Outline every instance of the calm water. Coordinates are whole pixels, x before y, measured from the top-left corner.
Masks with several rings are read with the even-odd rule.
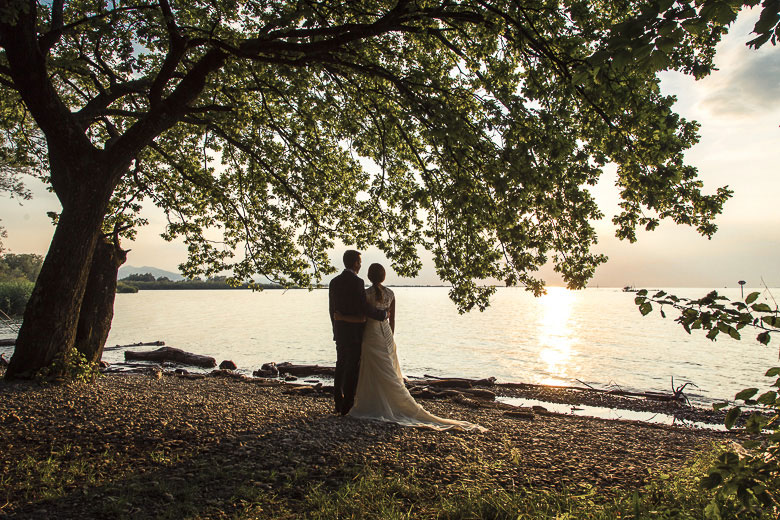
[[[538,299],[521,289],[499,289],[488,311],[459,315],[447,296],[447,288],[393,288],[397,301],[396,339],[400,361],[407,375],[482,377],[494,376],[500,381],[579,385],[578,380],[597,387],[616,385],[624,389],[670,391],[672,376],[676,385],[689,381],[698,386],[685,392],[691,400],[703,404],[732,396],[746,386],[765,387],[769,381],[762,374],[778,362],[777,339],[767,348],[748,338],[740,342],[721,336],[713,343],[700,334],[688,336],[673,320],[672,309],[665,320],[656,312],[643,318],[633,303],[634,294],[615,289],[590,289],[575,292],[551,287],[548,295]],[[108,345],[163,340],[167,345],[214,357],[219,361],[230,358],[242,369],[250,371],[269,361],[302,363],[335,364],[335,353],[327,310],[327,290],[264,291],[149,291],[117,295],[114,321]],[[672,289],[679,296],[703,297],[705,289]],[[122,361],[122,352],[107,352],[103,358],[110,362]],[[739,298],[739,289],[721,291],[724,295]]]

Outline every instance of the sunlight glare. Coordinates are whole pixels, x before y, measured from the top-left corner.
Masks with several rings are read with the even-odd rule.
[[[547,287],[547,294],[540,298],[543,307],[543,314],[539,327],[540,354],[539,358],[547,375],[539,381],[543,384],[566,384],[574,346],[578,340],[574,337],[572,328],[569,323],[573,303],[575,296],[574,292],[562,287]]]

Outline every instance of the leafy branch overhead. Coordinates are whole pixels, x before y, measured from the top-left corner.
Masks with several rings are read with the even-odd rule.
[[[591,221],[602,216],[587,188],[596,183],[606,162],[617,163],[623,210],[615,217],[619,237],[634,240],[637,225],[651,230],[665,217],[711,235],[729,189],[704,194],[695,169],[683,163],[683,152],[696,141],[696,125],[672,112],[673,99],[659,94],[656,71],[673,68],[702,75],[711,70],[714,47],[724,30],[722,19],[702,17],[704,36],[687,33],[674,48],[659,42],[647,56],[625,54],[615,36],[636,32],[625,24],[664,18],[642,2],[566,3],[501,1],[236,2],[145,1],[40,3],[16,0],[0,9],[0,95],[4,112],[23,106],[20,116],[1,120],[6,132],[18,132],[24,124],[45,140],[53,188],[66,208],[79,187],[101,180],[112,195],[104,228],[132,233],[142,202],[149,199],[167,212],[169,223],[164,237],[184,239],[190,255],[182,267],[189,275],[209,275],[229,269],[240,282],[258,274],[284,284],[310,285],[333,270],[326,253],[337,241],[382,249],[400,275],[412,276],[419,270],[418,247],[432,251],[439,276],[453,285],[452,296],[462,309],[486,305],[490,290],[480,287],[480,279],[499,279],[540,292],[544,283],[535,273],[549,258],[571,287],[582,287],[605,257],[591,251],[597,240]],[[90,163],[65,167],[76,156]],[[31,155],[42,147],[22,147]]]

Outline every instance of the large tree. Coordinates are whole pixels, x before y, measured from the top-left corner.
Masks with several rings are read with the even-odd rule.
[[[616,163],[623,210],[614,218],[620,237],[634,240],[637,226],[652,229],[665,217],[711,235],[728,190],[703,195],[695,169],[683,163],[683,151],[697,141],[696,127],[670,110],[674,100],[659,93],[656,72],[668,68],[706,75],[724,23],[708,18],[693,30],[682,25],[662,36],[650,26],[633,47],[614,44],[619,23],[660,17],[665,7],[632,0],[472,0],[250,1],[150,0],[0,0],[0,89],[4,130],[24,135],[31,156],[45,156],[50,184],[62,204],[51,245],[27,309],[7,376],[29,375],[67,353],[86,336],[88,356],[98,357],[110,319],[109,279],[125,258],[118,239],[134,231],[141,201],[150,199],[169,214],[166,238],[183,237],[190,248],[185,273],[210,275],[230,268],[238,282],[259,274],[281,283],[310,285],[332,270],[326,252],[338,240],[363,248],[375,244],[389,257],[396,271],[409,277],[419,270],[418,246],[431,250],[439,277],[452,284],[451,296],[462,310],[485,305],[492,290],[478,281],[499,278],[540,293],[544,284],[535,273],[550,258],[570,287],[582,287],[605,258],[591,251],[597,239],[590,222],[602,217],[589,192],[608,162]]]

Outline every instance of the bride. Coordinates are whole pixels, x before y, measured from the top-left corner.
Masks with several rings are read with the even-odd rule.
[[[440,430],[456,429],[486,431],[482,426],[463,421],[459,421],[442,418],[429,413],[415,401],[406,388],[398,360],[394,338],[395,318],[395,300],[393,292],[381,284],[385,278],[385,270],[382,265],[375,263],[369,267],[367,275],[372,285],[366,292],[368,302],[379,310],[387,310],[388,319],[382,322],[369,318],[340,315],[336,318],[348,321],[367,321],[363,336],[358,383],[354,405],[348,413],[352,417],[385,421],[409,426],[424,427]]]

